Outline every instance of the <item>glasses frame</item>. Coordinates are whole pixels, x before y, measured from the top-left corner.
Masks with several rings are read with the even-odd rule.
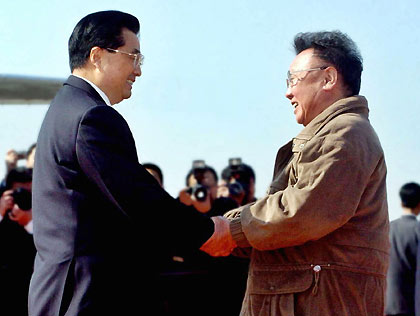
[[[133,61],[134,67],[140,67],[143,65],[144,57],[141,53],[130,53],[119,50],[118,49],[106,48],[106,50],[113,52],[124,54],[128,55],[133,58]]]
[[[303,80],[306,76],[302,77],[303,78],[295,77],[291,77],[291,75],[301,72],[308,72],[320,70],[324,70],[330,66],[320,66],[322,67],[318,67],[300,70],[290,72],[289,70],[287,73],[287,77],[286,81],[287,87],[288,88],[296,86],[298,82]]]

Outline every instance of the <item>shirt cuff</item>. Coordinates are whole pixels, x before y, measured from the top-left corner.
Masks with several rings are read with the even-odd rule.
[[[230,230],[232,237],[235,241],[238,247],[243,248],[251,247],[251,246],[246,237],[242,229],[241,218],[242,217],[238,217],[231,220],[230,225]]]

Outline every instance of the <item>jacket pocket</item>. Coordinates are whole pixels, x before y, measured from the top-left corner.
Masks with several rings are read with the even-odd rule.
[[[248,289],[250,294],[275,294],[296,293],[305,291],[310,288],[314,281],[314,272],[312,267],[308,265],[300,267],[284,267],[284,269],[277,267],[258,268],[250,270],[248,280]]]

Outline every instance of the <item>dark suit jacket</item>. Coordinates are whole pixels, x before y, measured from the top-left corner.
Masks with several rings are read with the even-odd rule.
[[[37,251],[34,272],[31,282],[29,298],[30,315],[142,315],[150,307],[157,315],[160,307],[158,272],[171,242],[181,242],[197,248],[210,237],[213,231],[213,221],[191,208],[184,207],[163,190],[152,176],[139,164],[134,139],[126,122],[118,112],[106,104],[95,90],[82,79],[70,76],[51,104],[43,122],[38,138],[33,179],[33,206],[34,238]]]
[[[420,237],[419,232],[419,223],[414,216],[402,216],[402,217],[390,223],[390,241],[391,245],[390,254],[390,262],[387,275],[386,305],[385,312],[388,315],[394,315],[401,314],[414,315],[415,296],[417,256],[417,251]],[[419,296],[416,300],[420,300]]]

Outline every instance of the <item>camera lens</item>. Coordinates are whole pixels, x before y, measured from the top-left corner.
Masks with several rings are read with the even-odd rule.
[[[190,187],[187,191],[188,194],[193,195],[197,199],[195,200],[201,201],[201,202],[206,200],[207,196],[207,189],[205,186],[198,184],[197,183],[194,187]]]
[[[196,185],[194,190],[194,194],[195,198],[199,201],[203,201],[206,200],[207,196],[207,188],[201,185]]]
[[[233,182],[228,185],[230,195],[235,196],[240,196],[244,191],[244,190],[242,186],[239,182]]]
[[[14,201],[18,206],[20,209],[26,211],[31,209],[32,207],[32,199],[31,192],[23,188],[17,188],[12,194]]]

